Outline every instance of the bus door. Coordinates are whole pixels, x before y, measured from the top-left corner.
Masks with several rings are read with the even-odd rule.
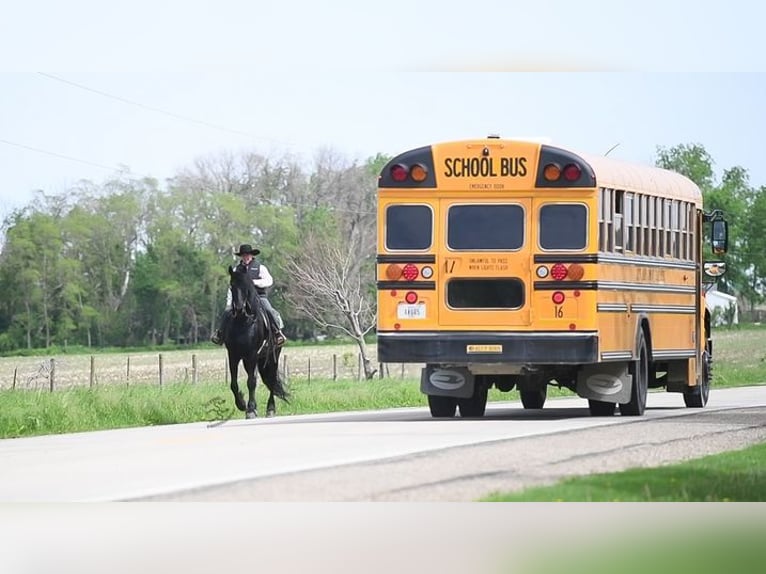
[[[439,306],[439,324],[443,326],[465,327],[471,330],[497,330],[530,325],[530,292],[531,282],[528,221],[531,208],[531,198],[478,199],[467,196],[463,198],[441,199],[439,203],[439,218],[442,223],[439,240],[441,258],[439,270],[442,280],[437,283]]]

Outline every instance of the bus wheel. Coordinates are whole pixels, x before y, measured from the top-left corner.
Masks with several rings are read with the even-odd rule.
[[[520,390],[520,396],[522,404],[525,409],[542,409],[546,400],[547,394],[547,386],[535,389]]]
[[[633,416],[639,416],[643,415],[645,410],[648,391],[649,364],[647,347],[643,330],[640,331],[638,346],[638,359],[631,363],[630,370],[633,382],[631,390],[631,397],[628,403],[620,405],[620,411],[622,415]]]
[[[616,404],[614,403],[606,402],[590,399],[588,401],[589,405],[589,409],[592,416],[613,416],[615,412]]]
[[[712,363],[710,354],[707,347],[702,356],[702,375],[698,385],[683,394],[685,405],[691,408],[701,408],[705,406],[708,400],[712,375]]]
[[[473,396],[467,399],[458,399],[457,402],[461,417],[483,417],[485,413],[488,395],[488,386],[481,384],[477,384],[475,388]]]
[[[432,417],[437,418],[447,418],[454,417],[457,406],[457,399],[454,397],[428,395],[428,403]]]

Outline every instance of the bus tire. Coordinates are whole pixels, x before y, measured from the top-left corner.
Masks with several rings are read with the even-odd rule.
[[[707,344],[705,350],[702,355],[702,374],[699,383],[683,394],[685,405],[690,408],[703,408],[706,404],[708,400],[712,375],[712,359],[709,350],[709,344]]]
[[[547,396],[547,386],[535,389],[520,390],[520,397],[524,409],[542,409],[545,403]]]
[[[631,398],[629,402],[625,404],[620,404],[620,411],[621,415],[630,416],[642,416],[645,412],[648,390],[649,364],[649,358],[647,345],[643,329],[639,330],[637,360],[632,362],[630,366],[630,372],[632,376]]]
[[[593,416],[613,416],[615,412],[616,407],[615,403],[606,402],[590,399],[588,400],[590,413]]]
[[[457,399],[454,397],[432,395],[428,395],[428,402],[431,415],[435,418],[449,418],[454,417],[457,406]]]
[[[488,395],[488,389],[486,385],[480,384],[482,385],[477,384],[475,388],[473,396],[467,399],[458,399],[457,402],[461,417],[465,418],[470,417],[483,417],[485,413]]]

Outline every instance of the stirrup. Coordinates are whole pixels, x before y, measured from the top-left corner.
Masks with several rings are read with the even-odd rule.
[[[223,343],[223,339],[222,334],[220,330],[216,330],[211,337],[211,342],[212,342],[217,345],[222,345]]]
[[[275,332],[275,344],[279,347],[283,346],[286,342],[287,338],[286,337],[281,331],[282,330],[279,330]]]

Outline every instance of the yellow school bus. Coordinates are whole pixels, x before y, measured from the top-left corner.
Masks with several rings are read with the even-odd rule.
[[[709,231],[714,254],[726,252],[728,226],[720,213],[704,214],[700,189],[686,177],[667,170],[583,154],[537,142],[490,138],[440,143],[407,151],[393,158],[381,171],[378,184],[377,321],[378,355],[380,362],[423,363],[420,385],[434,417],[484,416],[489,388],[518,389],[524,408],[542,408],[550,385],[569,388],[588,401],[591,415],[612,416],[618,406],[622,415],[643,415],[650,387],[682,393],[687,407],[702,407],[707,402],[711,378],[712,350],[710,316],[705,304],[706,278],[723,274],[723,262],[703,262],[703,239]]]

